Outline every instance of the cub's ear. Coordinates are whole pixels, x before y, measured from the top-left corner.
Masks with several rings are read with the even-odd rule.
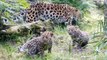
[[[77,12],[78,12],[78,9],[74,10]]]
[[[75,28],[79,28],[79,26],[75,26]]]
[[[51,34],[50,32],[51,38],[54,34],[51,32]]]
[[[47,29],[45,27],[41,27],[40,31],[40,35],[44,33]]]

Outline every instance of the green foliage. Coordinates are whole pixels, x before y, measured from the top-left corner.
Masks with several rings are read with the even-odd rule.
[[[1,17],[1,20],[6,19],[3,21],[5,24],[16,24],[14,23],[13,18],[14,18],[14,15],[17,15],[17,14],[20,10],[27,8],[29,5],[26,0],[22,0],[22,1],[21,0],[16,0],[16,1],[15,0],[4,1],[4,0],[0,1],[0,13],[2,13],[2,16],[0,16]],[[20,1],[21,1],[21,2]],[[6,20],[6,21],[5,21]]]
[[[26,0],[18,0],[18,3],[25,8],[28,8],[29,6],[29,5]]]
[[[93,7],[95,6],[92,4],[93,3],[87,0],[52,0],[53,3],[61,3],[68,4],[72,6],[77,8],[77,9],[81,10],[82,14],[83,13],[89,12],[88,8],[89,9]]]
[[[99,30],[95,33],[93,38],[99,38],[99,40],[96,44],[97,49],[96,47],[97,50],[96,51],[98,52],[102,50],[103,49],[107,49],[106,45],[107,47],[107,36],[104,29],[105,28],[104,21],[101,21],[100,19],[99,24]]]

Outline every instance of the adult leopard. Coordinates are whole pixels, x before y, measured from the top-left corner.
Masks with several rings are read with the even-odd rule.
[[[73,24],[74,25],[75,25],[77,20],[79,19],[81,14],[79,10],[73,7],[66,4],[56,4],[50,3],[52,4],[47,3],[49,4],[45,3],[34,3],[36,4],[31,4],[29,8],[27,9],[26,9],[20,13],[21,17],[22,15],[25,21],[30,23],[33,22],[40,20],[44,20],[42,21],[50,19],[51,20],[55,23],[57,24],[62,23],[63,23],[67,22],[68,24],[68,22]]]

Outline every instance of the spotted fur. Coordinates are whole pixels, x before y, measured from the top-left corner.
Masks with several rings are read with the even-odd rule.
[[[34,22],[38,20],[44,20],[42,21],[49,19],[53,21],[55,23],[60,24],[58,23],[63,23],[68,22],[69,19],[69,22],[73,22],[72,21],[72,17],[76,18],[74,19],[73,20],[78,21],[76,20],[80,18],[80,11],[73,7],[66,4],[54,4],[50,3],[52,4],[42,3],[34,3],[36,4],[32,4],[31,3],[30,8],[27,9],[23,12],[20,13],[23,15],[25,21],[28,22]]]
[[[24,42],[24,46],[23,44],[19,49],[20,52],[27,52],[28,54],[28,55],[32,56],[36,54],[40,54],[42,57],[44,55],[44,51],[47,50],[49,51],[47,52],[51,52],[52,45],[52,41],[53,33],[48,31],[44,31],[46,32],[42,33],[42,35],[38,37],[35,37],[25,43]]]

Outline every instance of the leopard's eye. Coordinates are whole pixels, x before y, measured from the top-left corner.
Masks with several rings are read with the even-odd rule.
[[[7,19],[4,19],[5,22],[7,22]]]
[[[24,13],[21,13],[21,15],[24,15]]]
[[[12,19],[15,20],[16,20],[16,18]]]

